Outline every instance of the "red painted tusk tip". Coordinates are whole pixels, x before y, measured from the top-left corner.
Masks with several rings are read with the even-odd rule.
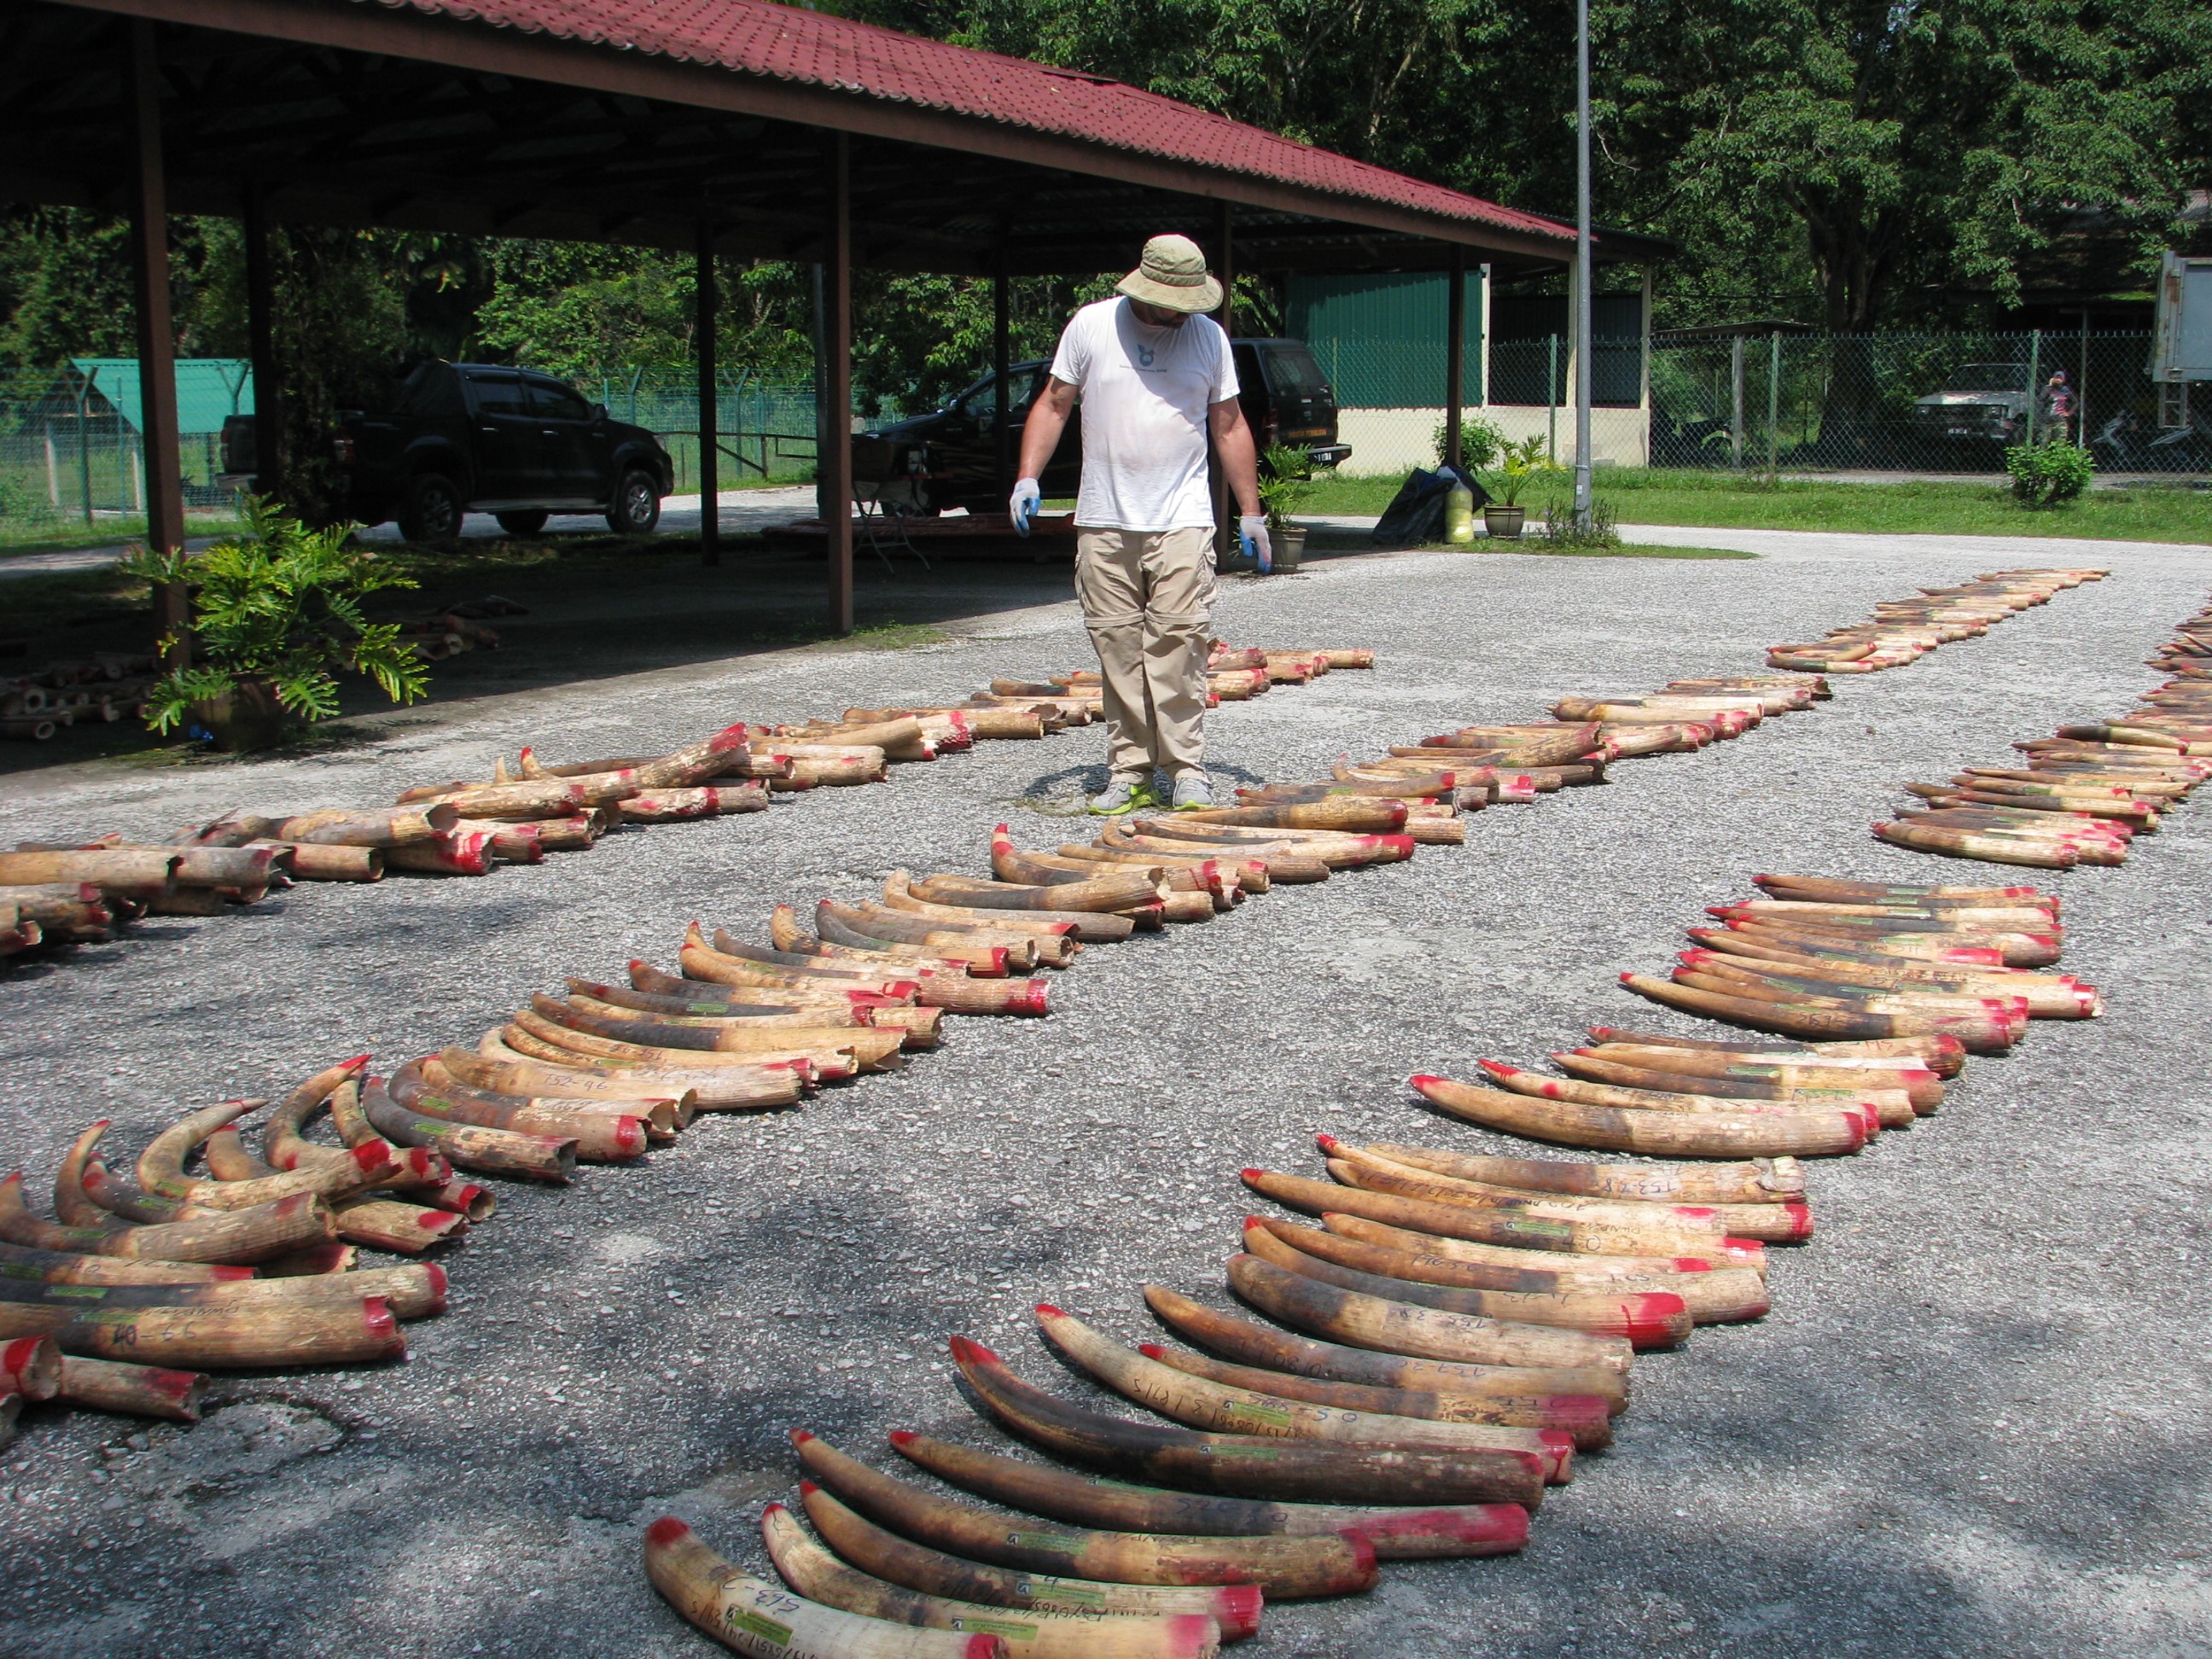
[[[888,1439],[895,1446],[904,1446],[921,1437],[916,1431],[907,1430],[895,1430],[889,1432]]]
[[[1053,1304],[1046,1303],[1035,1304],[1035,1312],[1042,1317],[1049,1319],[1055,1318],[1066,1318],[1070,1316],[1064,1310]]]
[[[691,1529],[685,1522],[673,1516],[664,1516],[655,1522],[647,1529],[647,1544],[659,1547],[666,1547],[690,1535]]]
[[[817,1437],[811,1431],[802,1429],[796,1429],[790,1431],[790,1438],[794,1445],[801,1445],[812,1441]]]

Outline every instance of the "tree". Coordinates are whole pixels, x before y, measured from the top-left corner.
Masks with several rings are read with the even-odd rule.
[[[1624,17],[1623,58],[1651,65],[1607,112],[1632,149],[1663,158],[1667,190],[1657,215],[1707,256],[1721,252],[1736,227],[1796,233],[1829,329],[1856,331],[1908,317],[1947,287],[1986,284],[2002,301],[2017,298],[2021,258],[2048,244],[2061,209],[2094,204],[2118,217],[2146,250],[2172,232],[2192,162],[2179,145],[2172,83],[2205,27],[2201,9],[2168,3],[2121,14],[2055,0],[1697,0],[1692,4],[1637,8]]]

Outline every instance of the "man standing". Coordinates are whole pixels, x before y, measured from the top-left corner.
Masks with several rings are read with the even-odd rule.
[[[1077,508],[1077,591],[1100,664],[1109,737],[1109,786],[1089,803],[1092,812],[1117,815],[1159,802],[1152,779],[1156,768],[1170,776],[1175,810],[1197,810],[1214,804],[1203,761],[1214,518],[1207,466],[1208,434],[1240,507],[1240,538],[1263,572],[1271,567],[1271,547],[1258,498],[1255,443],[1243,416],[1229,337],[1206,313],[1219,309],[1224,293],[1195,242],[1171,234],[1150,240],[1139,268],[1117,285],[1121,296],[1082,307],[1064,331],[1046,386],[1035,399],[1024,428],[1011,514],[1024,535],[1042,500],[1038,477],[1054,454],[1079,392],[1083,399],[1081,482]]]

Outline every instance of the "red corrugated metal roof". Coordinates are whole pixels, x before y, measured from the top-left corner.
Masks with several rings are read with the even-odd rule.
[[[761,0],[381,0],[389,5],[896,101],[1135,154],[1160,157],[1331,194],[1544,237],[1572,239],[1569,227],[1316,148],[1121,83]]]

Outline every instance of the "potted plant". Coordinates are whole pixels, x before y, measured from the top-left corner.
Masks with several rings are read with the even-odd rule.
[[[1261,507],[1268,523],[1274,568],[1281,572],[1300,568],[1307,529],[1291,524],[1288,514],[1312,491],[1312,460],[1308,452],[1279,445],[1268,447],[1261,459],[1258,483]]]
[[[281,738],[287,713],[311,723],[338,712],[337,670],[366,674],[396,703],[410,702],[425,694],[428,673],[421,658],[400,639],[398,623],[369,623],[361,601],[370,592],[417,585],[351,542],[351,524],[315,531],[281,513],[273,501],[249,496],[243,505],[250,529],[193,554],[136,548],[119,568],[155,584],[179,584],[191,590],[192,619],[188,629],[161,641],[165,654],[188,641],[198,661],[167,674],[148,693],[148,726],[163,734],[188,723],[208,732],[219,749],[234,752],[270,747]]]
[[[1483,481],[1492,499],[1484,508],[1486,528],[1492,538],[1516,539],[1522,535],[1526,513],[1519,500],[1522,491],[1534,477],[1560,470],[1547,453],[1545,438],[1533,434],[1524,440],[1500,444],[1497,465],[1485,472]]]

